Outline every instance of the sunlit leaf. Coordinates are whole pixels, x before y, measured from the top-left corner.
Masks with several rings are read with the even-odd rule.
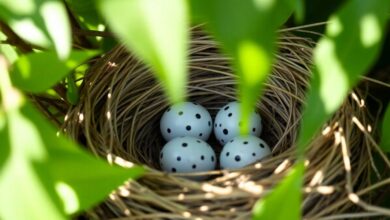
[[[17,59],[18,58],[18,54],[16,50],[13,46],[6,44],[0,44],[0,54],[3,54],[6,58],[10,64],[14,63]],[[0,30],[0,41],[4,41],[8,39],[6,37]]]
[[[2,105],[0,109],[0,134],[1,140],[0,155],[0,190],[1,194],[0,201],[0,219],[15,219],[19,220],[26,219],[65,219],[65,213],[62,209],[60,200],[51,184],[52,179],[47,166],[44,161],[46,161],[48,156],[44,149],[41,148],[42,140],[37,136],[38,132],[34,124],[27,118],[23,114],[18,107],[24,102],[22,97],[19,92],[13,90],[9,86],[5,62],[0,56],[0,79],[2,98]]]
[[[97,51],[72,51],[69,57],[66,61],[59,60],[54,52],[33,53],[21,56],[14,65],[11,72],[11,79],[14,85],[25,91],[32,92],[43,92],[61,80],[82,62],[96,55]]]
[[[0,219],[38,219],[65,219],[65,214],[72,214],[95,205],[106,197],[110,192],[130,178],[135,178],[143,174],[143,167],[135,167],[127,169],[109,165],[105,162],[81,150],[76,144],[62,136],[57,134],[56,130],[30,103],[25,101],[21,93],[9,86],[5,80],[5,65],[0,65],[0,81],[3,104],[0,113],[0,135],[2,139],[0,151],[0,189],[1,193],[0,202]]]
[[[149,64],[162,84],[171,102],[177,102],[182,100],[185,96],[185,92],[187,63],[188,21],[187,2],[180,0],[159,1],[149,0],[101,0],[99,8],[103,16],[107,21],[111,28],[124,42],[132,51]]]
[[[354,0],[346,3],[336,14],[331,17],[326,30],[326,36],[320,39],[314,53],[315,68],[313,70],[313,77],[305,111],[298,143],[299,149],[302,151],[314,133],[318,131],[323,124],[340,106],[350,90],[358,81],[360,75],[365,73],[376,58],[381,45],[387,17],[386,11],[389,6],[390,2],[386,0],[374,0],[370,1],[360,0]]]
[[[65,213],[70,214],[88,208],[104,199],[114,188],[129,178],[135,178],[144,172],[140,166],[128,170],[115,167],[111,167],[106,163],[91,156],[76,148],[73,143],[62,137],[57,137],[54,130],[39,114],[30,104],[24,104],[19,111],[8,113],[9,136],[11,145],[7,147],[13,151],[6,159],[0,182],[0,188],[2,192],[1,205],[0,209],[10,209],[6,211],[2,210],[9,216],[15,217],[6,219],[57,219]],[[26,217],[14,218],[20,215]],[[23,134],[23,138],[19,137]],[[18,210],[9,207],[14,207]],[[38,208],[45,207],[45,209]]]
[[[270,219],[275,220],[297,220],[301,219],[301,190],[303,179],[304,168],[302,160],[295,165],[295,166],[283,180],[273,189],[272,193],[257,202],[253,208],[253,220],[266,220]]]
[[[43,19],[47,30],[57,52],[59,59],[66,59],[70,53],[71,47],[71,31],[70,24],[68,20],[68,16],[65,8],[62,1],[56,1],[50,0],[52,1],[46,1],[41,4],[39,10],[41,15]]]
[[[50,47],[53,45],[57,52],[58,58],[65,59],[69,55],[71,47],[71,29],[67,13],[63,2],[58,0],[43,1],[33,0],[0,0],[0,17],[23,39],[36,45],[43,47]]]
[[[294,0],[284,0],[280,1],[270,0],[253,0],[247,1],[225,0],[216,0],[212,1],[204,0],[191,0],[191,9],[195,19],[199,22],[205,22],[208,28],[222,45],[223,49],[234,58],[232,64],[234,68],[239,76],[238,95],[241,102],[241,115],[243,124],[241,132],[245,134],[249,131],[248,119],[253,110],[255,104],[262,91],[263,84],[269,74],[274,58],[273,54],[276,48],[275,41],[277,36],[276,31],[286,20],[291,14],[296,4]]]
[[[82,148],[77,146],[72,142],[61,136],[57,136],[55,131],[37,111],[31,107],[27,107],[26,113],[32,123],[36,126],[43,143],[48,153],[48,167],[53,180],[54,187],[57,191],[63,202],[65,207],[65,211],[69,214],[88,208],[102,200],[117,186],[121,185],[126,180],[130,178],[136,178],[143,173],[143,167],[136,167],[129,169],[114,167],[109,166],[106,162],[97,159],[80,150]],[[72,191],[74,196],[70,197],[62,190]]]
[[[386,152],[390,152],[390,105],[388,105],[386,111],[384,115],[382,127],[381,140],[380,145],[382,149]]]

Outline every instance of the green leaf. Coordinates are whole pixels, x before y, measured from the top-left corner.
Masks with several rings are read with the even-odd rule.
[[[253,220],[266,220],[270,219],[275,220],[297,220],[301,219],[301,188],[303,180],[304,168],[303,162],[299,161],[295,166],[283,180],[273,189],[272,193],[264,198],[259,200],[255,205],[253,209]]]
[[[96,55],[97,51],[72,51],[69,57],[66,61],[59,60],[54,52],[33,53],[21,56],[14,65],[11,72],[11,79],[13,84],[24,91],[37,93],[46,91],[48,89],[56,83],[60,81],[82,62]]]
[[[1,140],[0,155],[0,189],[1,193],[0,202],[0,219],[13,219],[17,220],[32,219],[65,219],[65,214],[61,206],[61,202],[54,189],[51,185],[52,179],[49,173],[47,165],[43,162],[47,160],[47,154],[42,147],[42,140],[38,137],[36,128],[34,124],[24,116],[18,108],[24,101],[21,95],[10,86],[8,78],[6,68],[5,60],[0,56],[0,86],[2,98],[2,105],[0,105],[0,136]]]
[[[376,58],[381,47],[387,16],[386,12],[390,2],[387,0],[373,0],[369,1],[361,0],[356,0],[352,1],[348,1],[335,15],[331,16],[326,31],[326,36],[320,39],[314,51],[314,60],[315,66],[313,70],[313,77],[302,124],[298,145],[301,152],[303,152],[304,148],[310,139],[319,129],[323,124],[340,106],[350,90],[358,81],[360,75],[365,73]]]
[[[0,68],[1,89],[3,97],[2,107],[0,111],[0,135],[2,142],[0,161],[0,190],[3,194],[0,198],[0,219],[33,219],[65,219],[65,214],[72,214],[91,207],[106,197],[110,192],[130,178],[135,178],[141,175],[144,171],[142,167],[134,167],[127,169],[109,165],[103,160],[96,158],[85,152],[73,142],[58,134],[56,130],[30,103],[25,101],[21,94],[16,90],[8,86],[4,79],[5,68],[3,64]]]
[[[383,151],[384,150],[386,152],[390,152],[390,114],[390,105],[388,105],[386,111],[384,115],[382,127],[381,140],[380,145]]]
[[[61,136],[58,136],[52,126],[46,122],[42,116],[34,108],[26,106],[26,114],[34,125],[36,125],[43,143],[49,155],[48,167],[51,175],[54,180],[54,187],[64,203],[65,210],[68,215],[90,207],[103,199],[117,186],[123,183],[126,179],[139,177],[145,170],[141,167],[134,167],[130,169],[125,169],[117,167],[111,167],[106,162],[96,158],[82,151],[80,146],[78,146],[69,140]]]
[[[20,37],[29,42],[42,47],[51,47],[53,44],[59,58],[64,59],[69,55],[71,48],[71,30],[66,9],[62,1],[56,0],[45,1],[43,0],[0,0],[0,18],[4,19],[6,22]]]
[[[25,103],[21,108],[8,114],[9,137],[11,145],[7,146],[13,153],[7,157],[8,161],[2,166],[3,170],[0,180],[0,190],[7,193],[2,195],[0,209],[8,216],[24,215],[25,217],[7,219],[57,219],[65,213],[70,214],[89,208],[102,200],[116,187],[129,178],[139,177],[144,172],[140,166],[130,169],[124,169],[116,167],[110,167],[106,162],[99,160],[76,148],[74,143],[62,137],[57,137],[55,131],[29,103]],[[50,218],[49,213],[53,212]],[[23,133],[23,138],[19,137]],[[21,211],[22,207],[26,210]]]
[[[238,94],[241,104],[241,116],[243,124],[241,132],[245,134],[249,132],[248,123],[248,119],[254,108],[255,103],[262,92],[263,84],[271,70],[271,66],[274,59],[273,55],[276,48],[275,41],[277,36],[276,31],[286,20],[291,14],[295,6],[295,0],[283,0],[278,2],[274,0],[253,0],[247,1],[225,0],[216,0],[212,1],[204,0],[191,0],[191,9],[195,19],[199,22],[206,22],[208,28],[222,45],[223,49],[234,58],[232,64],[239,77]]]
[[[122,39],[129,49],[150,65],[155,74],[162,84],[171,102],[175,103],[183,100],[185,96],[185,92],[187,65],[188,21],[188,14],[186,1],[178,0],[163,1],[145,0],[134,0],[130,1],[124,0],[101,0],[99,7],[103,17],[105,18],[113,31]]]

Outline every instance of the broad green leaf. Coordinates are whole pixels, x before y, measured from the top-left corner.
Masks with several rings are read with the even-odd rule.
[[[42,141],[37,135],[37,131],[35,125],[24,116],[18,107],[24,101],[19,92],[13,90],[8,81],[5,60],[0,56],[0,86],[2,98],[2,103],[0,110],[0,134],[1,140],[0,155],[0,190],[1,194],[0,201],[0,219],[11,219],[16,220],[33,219],[65,219],[65,213],[61,207],[61,202],[54,189],[51,185],[52,180],[46,162],[48,155],[41,147]]]
[[[122,184],[126,180],[130,178],[136,178],[143,173],[143,167],[136,167],[129,169],[109,166],[107,163],[88,154],[82,151],[80,146],[78,146],[66,138],[57,135],[55,129],[34,109],[30,106],[27,106],[25,112],[26,115],[33,124],[37,126],[37,130],[48,153],[49,159],[48,164],[48,168],[53,179],[54,187],[64,203],[65,210],[68,215],[90,207],[103,199],[116,187]]]
[[[65,213],[72,214],[90,207],[101,201],[113,190],[129,178],[135,178],[143,173],[143,169],[139,167],[125,169],[109,166],[106,162],[99,160],[76,148],[75,144],[61,136],[57,137],[55,131],[29,103],[25,103],[21,108],[12,112],[7,115],[9,130],[10,145],[5,147],[12,150],[2,167],[3,171],[0,180],[0,188],[2,192],[1,205],[0,209],[8,209],[0,211],[10,217],[5,219],[57,219]],[[24,138],[19,138],[22,133]],[[16,217],[20,215],[25,217]]]
[[[340,106],[350,90],[358,81],[360,75],[365,73],[376,58],[380,49],[387,17],[387,9],[390,3],[388,0],[353,0],[346,3],[335,15],[331,16],[326,31],[326,36],[320,39],[314,51],[314,60],[315,66],[313,70],[313,77],[302,124],[298,145],[301,153],[310,139],[319,129],[323,124]]]
[[[4,75],[7,74],[3,65],[0,74],[0,82],[3,101],[0,111],[0,135],[2,142],[0,161],[0,189],[1,193],[0,202],[0,219],[33,219],[65,219],[65,214],[72,214],[91,207],[106,197],[110,192],[130,178],[136,178],[144,172],[142,167],[135,167],[128,169],[108,165],[108,163],[85,152],[77,145],[61,135],[57,135],[56,130],[30,103],[26,101],[18,91],[7,85]]]
[[[44,1],[46,0],[0,0],[0,17],[23,39],[36,45],[44,47],[51,47],[53,44],[59,58],[64,59],[69,55],[71,48],[71,30],[66,9],[62,1],[56,0]]]
[[[66,61],[59,60],[54,52],[33,53],[21,56],[14,65],[11,72],[12,84],[25,91],[37,93],[46,91],[48,89],[56,83],[63,79],[72,70],[83,62],[97,54],[97,51],[72,51],[69,57]]]
[[[238,94],[241,104],[241,116],[243,124],[241,132],[245,135],[249,130],[248,125],[248,119],[253,110],[255,104],[262,91],[263,84],[271,70],[271,66],[274,59],[273,55],[276,48],[275,41],[277,36],[276,31],[286,20],[292,14],[295,4],[295,0],[284,0],[280,1],[270,0],[250,0],[246,1],[226,0],[216,0],[212,1],[204,0],[191,0],[191,9],[195,19],[199,22],[205,22],[207,27],[222,44],[223,49],[234,58],[232,64],[239,77]]]
[[[303,180],[304,168],[303,161],[299,161],[295,166],[283,180],[273,189],[272,193],[268,195],[264,198],[258,201],[253,208],[253,220],[270,220],[268,219],[277,220],[297,220],[301,219],[301,189]]]
[[[386,152],[390,152],[390,105],[388,105],[386,111],[384,115],[382,127],[381,140],[380,145],[383,151],[384,150]]]
[[[159,1],[151,0],[101,0],[99,8],[110,27],[128,47],[128,48],[142,59],[150,66],[162,84],[169,99],[172,103],[182,101],[185,96],[185,91],[187,66],[188,28],[188,14],[186,1],[178,0]]]
[[[18,110],[7,113],[7,123],[0,136],[6,136],[7,140],[2,143],[2,148],[6,148],[9,153],[4,159],[2,163],[0,179],[0,190],[2,195],[0,198],[0,219],[65,219],[65,213],[62,207],[61,202],[52,184],[53,180],[49,172],[47,161],[48,157],[47,153],[40,147],[42,140],[37,137],[37,131],[35,125]]]

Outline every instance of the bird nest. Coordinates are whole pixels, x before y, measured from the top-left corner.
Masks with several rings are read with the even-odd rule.
[[[122,46],[118,46],[100,57],[90,61],[91,66],[82,80],[80,102],[75,106],[69,106],[62,128],[65,133],[82,144],[93,153],[114,163],[125,166],[136,164],[145,166],[148,171],[144,176],[135,181],[130,181],[116,190],[101,204],[86,213],[89,217],[103,219],[121,219],[125,217],[132,219],[247,219],[251,217],[251,210],[256,201],[271,192],[273,187],[282,180],[296,160],[295,145],[300,123],[302,108],[311,74],[310,70],[313,42],[284,30],[279,38],[278,43],[279,48],[272,73],[265,84],[264,94],[255,106],[262,117],[263,129],[261,136],[271,147],[272,156],[237,170],[219,170],[185,175],[207,175],[208,179],[201,181],[195,181],[176,174],[162,172],[159,163],[159,153],[165,143],[159,129],[159,120],[169,105],[160,85],[146,66]],[[372,200],[368,189],[374,168],[371,155],[376,146],[372,137],[372,120],[364,105],[364,93],[356,89],[349,96],[341,107],[312,140],[305,153],[306,167],[303,191],[302,211],[304,219],[336,219],[352,217],[359,211],[364,212],[366,203]],[[191,31],[192,38],[189,54],[189,82],[187,86],[188,100],[201,104],[208,109],[214,119],[218,109],[229,101],[236,100],[237,76],[233,74],[229,64],[230,60],[219,52],[217,44],[199,29]],[[208,141],[218,155],[222,148],[212,135]]]

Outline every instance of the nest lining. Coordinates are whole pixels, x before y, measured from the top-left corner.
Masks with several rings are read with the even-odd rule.
[[[238,170],[218,170],[190,175],[210,175],[209,181],[197,182],[159,171],[159,153],[165,142],[159,131],[159,121],[168,104],[161,89],[148,68],[127,51],[123,46],[119,46],[95,61],[83,80],[80,104],[68,110],[63,128],[68,135],[82,143],[95,154],[105,158],[122,158],[133,163],[146,165],[150,171],[139,180],[127,183],[102,204],[88,213],[95,218],[120,218],[129,216],[133,219],[180,219],[184,218],[213,219],[248,219],[251,215],[251,210],[257,199],[267,194],[282,179],[296,159],[294,145],[297,136],[301,114],[301,109],[310,77],[311,50],[313,43],[309,40],[284,32],[279,41],[279,50],[272,74],[265,86],[265,93],[255,107],[262,117],[263,129],[261,136],[271,147],[273,156],[254,164]],[[367,155],[371,155],[372,145],[367,134],[361,131],[351,120],[351,113],[365,125],[372,122],[365,108],[360,105],[358,96],[363,96],[356,90],[324,128],[323,134],[318,134],[312,141],[306,153],[306,157],[308,162],[305,175],[304,200],[302,204],[304,219],[328,218],[343,213],[360,210],[360,208],[346,198],[349,192],[344,188],[349,185],[356,191],[369,186],[369,177],[372,168]],[[209,110],[213,118],[219,108],[228,102],[236,99],[236,78],[229,66],[229,59],[221,55],[216,44],[200,30],[194,29],[192,35],[189,69],[188,100],[199,103]],[[342,154],[346,145],[351,163],[350,180],[345,169],[345,159]],[[214,146],[218,156],[221,147],[212,135],[208,143]]]

